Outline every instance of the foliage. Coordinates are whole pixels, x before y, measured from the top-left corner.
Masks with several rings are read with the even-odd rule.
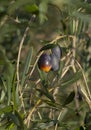
[[[91,73],[91,44],[90,46],[91,40],[91,4],[89,0],[85,1],[83,0],[55,0],[57,1],[49,0],[0,0],[0,128],[3,130],[7,129],[10,130],[47,130],[90,130],[91,124],[91,98],[90,89],[91,79],[90,81]],[[57,44],[62,48],[62,56],[60,60],[60,66],[59,70],[55,72],[51,71],[48,73],[43,72],[38,68],[37,63],[40,56],[44,51],[50,51]]]

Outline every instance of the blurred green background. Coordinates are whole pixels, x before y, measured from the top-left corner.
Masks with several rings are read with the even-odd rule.
[[[55,0],[4,0],[0,0],[0,129],[5,130],[5,129],[12,130],[90,130],[91,126],[91,96],[90,92],[91,78],[91,0]],[[60,60],[60,66],[59,70],[55,72],[51,71],[49,73],[45,73],[40,70],[37,65],[37,62],[41,52],[44,51],[50,51],[54,44],[60,45],[62,52],[62,56]],[[40,48],[42,50],[39,52]]]

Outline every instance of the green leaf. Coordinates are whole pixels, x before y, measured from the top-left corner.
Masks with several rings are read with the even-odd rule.
[[[49,100],[53,103],[55,103],[55,101],[52,94],[48,92],[50,91],[47,90],[47,88],[42,88],[44,89],[37,89],[37,91],[38,91],[43,95],[44,95],[49,99],[51,99]]]
[[[49,101],[51,100],[46,100],[42,99],[42,101],[49,105],[51,108],[60,109],[62,106],[59,104],[55,102]]]
[[[19,95],[18,96],[16,95],[16,69],[13,77],[13,80],[12,80],[12,100],[13,100],[13,109],[15,110],[17,108],[18,105],[17,105],[17,98],[19,98]],[[19,94],[19,93],[18,93]],[[19,100],[19,99],[18,100]]]
[[[44,46],[38,51],[40,52],[46,50],[51,49],[57,45],[55,44],[48,44]]]
[[[24,128],[23,119],[19,112],[17,111],[15,111],[15,114],[18,119],[20,128],[23,130]]]
[[[62,87],[71,85],[76,82],[80,79],[82,78],[82,74],[81,70],[75,73],[73,74],[75,75],[72,75],[66,80],[62,83],[61,84]]]
[[[0,115],[4,114],[5,113],[11,112],[13,109],[13,107],[11,106],[7,106],[5,107],[0,109]]]
[[[91,128],[91,111],[88,111],[86,114],[84,122],[86,129],[86,130],[90,130]]]
[[[42,82],[44,81],[47,81],[47,73],[46,73],[43,71],[42,71],[38,68],[39,75]],[[47,83],[48,82],[46,82],[46,83]]]
[[[60,75],[62,74],[62,72],[65,62],[64,61],[60,61],[60,66],[58,72],[58,76],[60,79]]]
[[[28,73],[31,62],[32,57],[33,49],[31,46],[30,49],[26,57],[25,64],[24,65],[24,69],[22,74],[21,83],[22,88],[23,87],[26,77],[26,76]]]
[[[17,111],[13,112],[9,112],[5,114],[7,115],[5,115],[9,120],[7,123],[7,128],[11,128],[12,124],[15,124],[17,126],[17,130],[19,129],[20,130],[24,130],[24,126],[22,117],[20,115]]]
[[[91,19],[91,15],[85,14],[78,12],[74,12],[72,13],[72,17],[74,17],[80,19],[85,22],[90,23]]]
[[[51,121],[49,122],[43,123],[39,123],[39,128],[42,129],[47,129],[53,126],[58,122],[56,121]]]
[[[39,5],[39,16],[40,22],[41,24],[47,20],[46,13],[47,13],[48,5],[48,0],[44,1],[45,0],[41,1],[41,3]]]
[[[45,96],[49,98],[52,102],[55,102],[53,95],[50,93],[49,92],[47,89],[48,88],[45,88],[44,93]]]
[[[67,105],[72,102],[75,96],[75,92],[74,91],[70,93],[66,99],[63,104],[63,106]]]
[[[15,1],[11,3],[8,9],[8,13],[11,15],[12,14],[18,9],[23,6],[27,5],[28,4],[32,4],[33,2],[34,1],[26,0],[17,0],[19,1]]]
[[[20,126],[19,120],[18,119],[16,115],[12,113],[7,113],[7,117],[11,120],[14,121],[12,122],[18,126]]]
[[[32,4],[30,5],[26,5],[25,10],[26,11],[30,13],[34,13],[39,11],[38,6],[36,4]]]
[[[40,69],[38,69],[40,76],[42,84],[42,86],[43,90],[39,90],[42,91],[43,94],[51,100],[53,101],[51,102],[55,102],[55,101],[52,95],[53,94],[50,94],[48,90],[48,86],[47,73],[44,72],[39,70]]]
[[[9,105],[11,101],[11,96],[12,94],[11,89],[12,91],[13,78],[15,69],[11,62],[7,59],[7,57],[3,54],[4,55],[4,59],[3,70],[3,74],[2,81],[4,86],[7,93],[7,104]]]

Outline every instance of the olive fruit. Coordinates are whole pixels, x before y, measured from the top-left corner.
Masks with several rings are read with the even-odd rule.
[[[51,57],[52,69],[54,71],[58,70],[60,65],[60,59],[62,55],[62,51],[60,46],[59,45],[55,45],[57,46],[53,47],[51,51],[52,51]]]
[[[58,70],[60,65],[60,61],[57,56],[53,53],[51,55],[51,62],[52,66],[51,70],[54,71]]]
[[[50,70],[55,71],[57,71],[59,69],[60,63],[60,59],[62,55],[62,51],[59,45],[57,45],[55,46],[51,49],[52,54],[51,52],[51,54],[45,53],[43,53],[40,57],[38,61],[38,65],[39,69],[40,69],[45,72],[49,72]]]
[[[51,59],[50,55],[46,53],[43,53],[40,57],[38,61],[38,65],[39,69],[40,69],[45,72],[49,72],[51,69],[52,68]]]
[[[54,55],[60,60],[62,54],[61,47],[58,45],[53,48],[51,49],[53,50],[51,50]]]

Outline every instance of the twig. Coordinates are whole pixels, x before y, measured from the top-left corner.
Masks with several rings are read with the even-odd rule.
[[[19,66],[20,60],[21,52],[23,45],[24,42],[29,30],[29,26],[27,26],[25,30],[24,34],[20,42],[18,54],[17,61],[16,69],[17,81],[17,87],[19,90],[20,96],[22,103],[23,107],[24,106],[22,94],[20,84],[20,79],[19,70]],[[32,23],[33,19],[34,21],[35,15],[33,15],[30,20],[29,23]]]
[[[28,128],[32,117],[32,115],[36,110],[36,109],[38,106],[42,101],[41,97],[42,99],[42,95],[39,100],[38,98],[38,101],[36,102],[34,107],[30,110],[29,109],[29,113],[27,117],[24,121],[24,124],[27,125],[28,125]],[[53,88],[49,90],[49,92],[53,91]]]
[[[81,69],[82,73],[85,83],[86,89],[90,99],[91,101],[91,95],[87,82],[84,72],[81,66],[77,60],[75,60],[80,69]]]
[[[27,27],[26,28],[24,34],[21,40],[18,53],[17,62],[17,71],[16,69],[17,73],[16,71],[17,75],[17,85],[19,88],[19,80],[20,82],[19,75],[19,65],[21,52],[23,45],[24,42],[29,30],[29,26]],[[35,17],[35,15],[33,15],[32,18],[31,18],[29,23],[33,22],[32,21]]]
[[[31,71],[28,75],[30,78],[32,74],[33,73],[36,66],[39,59],[39,58],[43,52],[43,50],[37,57],[37,58],[35,62]]]
[[[67,112],[67,108],[62,108],[62,109],[59,114],[57,120],[58,121],[60,120],[61,117],[61,121],[62,120],[64,116]],[[55,129],[53,130],[57,130],[58,126],[58,123],[59,122],[57,122],[55,126]]]
[[[0,27],[2,27],[8,19],[8,16],[6,14],[4,17],[0,22]]]
[[[84,90],[81,88],[81,91],[88,105],[91,111],[91,101]]]
[[[29,30],[29,27],[27,27],[21,40],[18,53],[17,64],[17,86],[19,87],[20,78],[19,77],[19,65],[21,52],[23,44]]]
[[[64,36],[58,36],[53,40],[50,42],[51,44],[56,42],[57,40],[67,37],[67,35],[62,35]]]

